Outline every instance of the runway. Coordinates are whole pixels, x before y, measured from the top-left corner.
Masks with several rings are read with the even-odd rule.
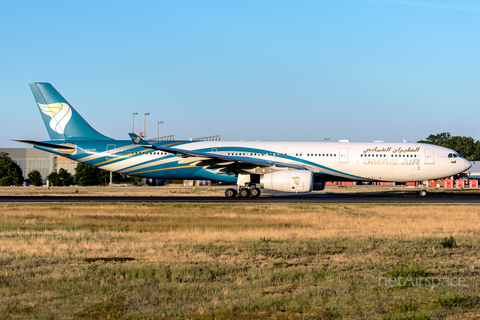
[[[346,195],[328,195],[303,195],[281,196],[268,196],[256,198],[236,198],[214,197],[153,197],[133,196],[129,197],[119,196],[106,197],[102,196],[0,196],[0,203],[85,203],[89,202],[106,203],[120,202],[121,203],[201,203],[224,204],[232,203],[236,204],[271,203],[326,203],[379,204],[480,204],[480,196],[474,195],[440,195],[430,194],[426,197],[421,197],[417,195]]]

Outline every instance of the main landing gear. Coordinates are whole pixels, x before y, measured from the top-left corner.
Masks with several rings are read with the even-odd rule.
[[[239,187],[238,191],[238,193],[236,189],[230,188],[229,188],[225,190],[225,196],[228,198],[233,198],[237,196],[237,193],[240,198],[257,197],[259,197],[261,193],[260,189],[255,186],[257,185],[249,185],[251,186],[246,185],[245,187]]]
[[[427,195],[427,191],[425,189],[421,189],[419,193],[421,197],[426,197]]]

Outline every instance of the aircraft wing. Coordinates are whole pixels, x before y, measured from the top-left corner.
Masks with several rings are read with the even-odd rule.
[[[193,157],[188,161],[182,161],[182,163],[191,162],[198,166],[220,166],[251,167],[253,166],[270,167],[291,168],[301,170],[311,170],[305,166],[304,166],[276,161],[261,159],[257,159],[241,156],[232,156],[224,155],[208,152],[203,152],[167,147],[159,147],[151,144],[141,138],[133,133],[129,133],[130,136],[135,144],[147,148],[171,153],[173,154],[182,155],[186,157]]]

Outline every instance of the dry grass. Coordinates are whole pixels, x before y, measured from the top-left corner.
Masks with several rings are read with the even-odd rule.
[[[388,238],[400,236],[409,238],[414,237],[444,237],[453,234],[458,237],[477,237],[480,233],[480,207],[476,205],[394,205],[280,204],[276,205],[264,204],[253,205],[233,204],[214,205],[210,204],[128,204],[124,203],[94,204],[0,204],[1,230],[55,230],[124,231],[161,233],[162,236],[172,240],[195,239],[202,241],[257,239],[260,234],[280,240],[288,240],[294,236],[299,239],[343,237],[367,237]]]
[[[149,196],[167,197],[184,196],[216,196],[223,197],[225,189],[230,186],[203,186],[187,187],[176,184],[157,187],[138,186],[134,187],[80,187],[76,186],[64,187],[51,187],[48,189],[45,187],[0,187],[0,194],[3,196],[46,196],[50,195],[55,196]],[[354,194],[352,193],[387,194],[414,193],[420,189],[402,186],[327,186],[325,190],[312,192],[319,194]],[[480,194],[480,189],[444,189],[428,188],[428,191],[433,194],[437,194],[452,193],[456,194],[460,193],[465,194],[467,193]],[[276,193],[264,189],[261,194],[266,195]]]
[[[160,317],[184,319],[217,318],[350,318],[431,319],[477,313],[480,303],[477,278],[480,267],[480,207],[473,205],[375,205],[307,204],[281,205],[127,204],[0,204],[0,317],[56,317],[111,318]],[[415,273],[419,270],[427,275],[442,277],[466,277],[468,287],[427,287],[387,288],[378,286],[378,277],[404,272]],[[104,259],[88,263],[84,258],[132,257],[135,261],[117,262]],[[457,240],[457,248],[443,248],[440,240],[451,235]]]
[[[169,186],[151,187],[146,186],[124,187],[103,187],[99,186],[85,187],[74,186],[64,187],[53,187],[47,188],[46,186],[38,187],[31,186],[25,187],[0,187],[0,194],[3,196],[149,196],[159,196],[157,197],[167,196],[224,196],[225,186],[216,186],[206,187],[208,186],[185,187],[181,185],[167,185]]]

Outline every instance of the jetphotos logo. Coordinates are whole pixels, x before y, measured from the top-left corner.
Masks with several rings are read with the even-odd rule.
[[[38,103],[39,106],[42,112],[51,118],[49,125],[51,129],[60,134],[64,134],[64,131],[66,126],[70,120],[72,115],[72,111],[69,105],[65,103],[42,104]]]

